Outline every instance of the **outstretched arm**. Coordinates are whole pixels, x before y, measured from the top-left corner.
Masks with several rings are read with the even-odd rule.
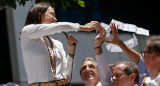
[[[90,31],[94,30],[98,31],[99,26],[100,24],[96,21],[91,21],[91,22],[85,25],[79,25],[78,23],[62,22],[47,24],[33,24],[25,26],[22,31],[21,37],[26,37],[32,39],[34,39],[39,38],[44,36],[53,34],[63,32],[74,31],[76,32],[80,30],[81,31]]]
[[[80,27],[80,31],[89,31],[96,30],[96,32],[99,31],[99,26],[100,26],[99,22],[95,21],[90,21],[92,22],[85,24],[87,25],[81,25]]]
[[[102,27],[101,26],[102,33],[100,30],[100,33],[97,37],[96,35],[95,41],[96,55],[96,59],[98,68],[99,78],[100,76],[100,81],[102,85],[103,86],[112,86],[111,77],[111,72],[108,65],[106,60],[103,54],[102,48],[101,47],[103,43],[105,40],[106,36],[106,32],[104,28]]]
[[[118,32],[118,24],[116,28],[116,25],[113,23],[111,23],[110,27],[112,31],[113,37],[114,38],[110,41],[108,41],[106,40],[105,42],[114,44],[119,46],[128,57],[137,64],[139,63],[140,58],[140,54],[136,51],[127,46],[120,40]]]

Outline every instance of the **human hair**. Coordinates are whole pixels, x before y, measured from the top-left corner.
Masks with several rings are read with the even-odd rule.
[[[50,3],[41,2],[43,3],[38,3],[34,5],[32,5],[27,15],[26,19],[25,26],[31,24],[40,24],[41,22],[41,15],[40,16],[40,20],[38,15],[39,13],[42,14],[46,12],[49,6],[53,7],[52,6]]]
[[[151,52],[155,52],[159,57],[160,55],[160,36],[152,36],[148,38],[146,42],[146,50]]]
[[[97,66],[97,64],[95,60],[91,57],[87,57],[82,61],[82,65],[85,61],[91,61],[95,63],[96,63]],[[80,74],[81,76],[81,72],[82,72],[80,68]]]
[[[117,62],[115,65],[115,66],[119,64],[124,64],[125,66],[123,70],[124,71],[126,75],[129,75],[133,73],[137,76],[136,77],[134,83],[137,84],[139,84],[139,70],[135,63],[131,62]]]

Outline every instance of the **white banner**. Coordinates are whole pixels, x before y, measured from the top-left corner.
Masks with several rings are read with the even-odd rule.
[[[118,24],[119,26],[118,30],[119,29],[125,31],[131,32],[135,32],[137,34],[149,36],[149,30],[144,29],[140,27],[137,27],[136,25],[124,23],[116,20],[112,19],[111,23],[115,23],[117,27]]]
[[[120,26],[119,27],[118,29],[125,31],[132,32],[137,32],[137,28],[136,25],[128,24],[123,24],[123,23],[118,21],[112,20],[113,23],[113,21],[117,23],[115,24]],[[109,43],[105,43],[106,47],[109,52],[123,52],[119,46]],[[133,34],[133,38],[130,39],[126,41],[124,41],[124,45],[125,43],[128,47],[132,48],[138,45],[137,39],[135,35],[136,34]],[[111,37],[110,32],[111,30],[109,25],[102,22],[101,23],[101,24],[107,31],[106,39],[109,41],[113,40],[112,39],[112,35]],[[138,33],[143,35],[147,33],[142,32],[144,33],[140,32]],[[138,28],[139,32],[141,30],[145,30],[143,28],[141,29]]]

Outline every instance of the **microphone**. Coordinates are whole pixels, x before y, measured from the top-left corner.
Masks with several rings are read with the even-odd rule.
[[[68,33],[67,32],[63,32],[63,34],[67,37],[68,37]],[[77,44],[73,43],[74,47],[76,47],[76,45]]]
[[[67,32],[63,32],[66,37],[68,37],[68,33]]]

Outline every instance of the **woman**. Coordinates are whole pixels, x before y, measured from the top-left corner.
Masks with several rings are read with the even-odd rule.
[[[21,46],[24,64],[28,79],[28,83],[32,86],[51,86],[51,85],[55,86],[64,85],[68,86],[70,85],[68,81],[71,77],[72,67],[72,63],[74,59],[74,52],[75,47],[73,44],[74,42],[76,46],[78,42],[72,35],[67,36],[68,49],[68,53],[67,58],[65,52],[63,48],[63,44],[59,41],[52,38],[47,35],[49,35],[62,32],[63,31],[83,31],[91,31],[99,27],[99,23],[95,21],[93,21],[84,26],[74,23],[62,22],[56,23],[57,19],[55,17],[55,12],[51,5],[47,3],[38,3],[34,5],[30,8],[30,9],[27,16],[25,26],[22,30],[21,35]]]

